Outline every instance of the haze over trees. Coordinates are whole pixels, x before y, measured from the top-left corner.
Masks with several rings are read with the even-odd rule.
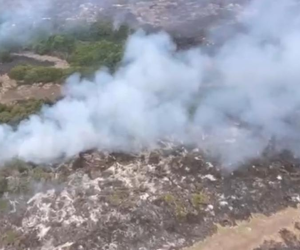
[[[67,26],[56,31],[49,35],[39,31],[34,37],[31,42],[17,49],[15,48],[7,49],[0,53],[0,60],[5,62],[12,60],[10,52],[25,50],[29,50],[41,55],[52,55],[67,60],[70,65],[70,69],[60,69],[49,67],[44,67],[29,65],[19,65],[15,67],[9,72],[9,76],[14,79],[23,84],[55,82],[63,82],[67,76],[75,72],[79,72],[84,76],[91,76],[97,70],[102,67],[106,67],[111,71],[115,70],[123,55],[124,45],[127,38],[131,31],[127,26],[120,26],[117,30],[113,27],[112,23],[99,21],[91,24],[84,23],[80,23],[75,27],[71,27]]]

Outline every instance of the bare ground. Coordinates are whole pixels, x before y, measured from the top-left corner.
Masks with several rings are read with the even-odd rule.
[[[297,208],[288,208],[278,212],[268,217],[263,215],[253,215],[249,221],[242,222],[238,222],[237,226],[233,227],[219,227],[217,233],[207,239],[203,242],[199,243],[192,247],[185,250],[237,250],[241,249],[246,250],[252,250],[261,246],[266,241],[272,240],[278,243],[283,243],[280,233],[283,229],[287,230],[288,229],[297,234],[299,238],[300,231],[295,230],[295,224],[300,220],[300,210],[298,206]]]
[[[0,103],[5,104],[10,104],[20,100],[33,99],[49,100],[54,101],[60,96],[61,92],[61,85],[57,84],[50,83],[48,84],[35,84],[31,86],[27,86],[25,85],[14,88],[9,89],[4,93],[0,95]]]
[[[42,55],[36,54],[32,52],[24,52],[22,53],[14,53],[13,55],[21,58],[34,59],[34,61],[36,61],[52,65],[56,68],[60,68],[65,69],[70,67],[69,63],[65,60],[57,57],[46,55]]]

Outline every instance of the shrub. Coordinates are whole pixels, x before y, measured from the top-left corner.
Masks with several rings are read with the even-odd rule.
[[[208,197],[204,192],[202,192],[198,193],[192,194],[191,201],[194,207],[197,208],[201,207],[203,205],[208,203],[209,202],[209,198]]]
[[[33,67],[29,70],[28,70],[23,80],[27,83],[29,84],[31,83],[35,83],[39,82],[40,83],[55,82],[61,79],[63,75],[63,71],[62,69],[46,67]]]
[[[45,101],[39,100],[30,99],[30,100],[23,101],[18,103],[13,106],[11,106],[0,104],[0,123],[5,123],[14,124],[28,117],[28,116],[37,112],[40,110],[44,102]]]
[[[96,22],[91,25],[91,26],[89,30],[89,35],[90,39],[95,41],[103,39],[105,40],[116,41],[120,41],[124,40],[128,37],[129,33],[129,29],[127,26],[123,25],[121,26],[117,29],[116,30],[111,22]]]
[[[75,46],[75,39],[70,36],[64,35],[53,35],[51,36],[43,39],[36,42],[32,45],[32,48],[36,53],[41,54],[55,53],[56,52],[61,53],[68,54],[72,52]]]
[[[78,44],[73,54],[70,56],[69,61],[72,66],[87,67],[97,67],[106,66],[111,69],[115,69],[116,65],[120,62],[123,52],[123,45],[107,41],[100,41],[102,42],[88,43],[82,43]]]
[[[93,77],[95,72],[100,68],[96,66],[90,67],[85,67],[73,66],[69,68],[64,70],[64,75],[63,79],[65,79],[69,76],[75,73],[79,73],[81,76],[81,78],[86,78]]]
[[[22,81],[27,84],[38,83],[43,83],[54,82],[58,81],[64,76],[64,72],[63,69],[54,68],[48,67],[39,67],[27,65],[21,65],[14,67],[9,73],[9,77],[18,81]]]
[[[27,65],[19,65],[11,69],[11,71],[9,73],[9,77],[11,78],[19,81],[24,80],[27,73],[31,68],[31,66]]]

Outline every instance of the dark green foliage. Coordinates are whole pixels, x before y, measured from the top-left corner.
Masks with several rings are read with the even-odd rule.
[[[129,28],[129,27],[125,25],[121,25],[114,33],[114,39],[120,42],[122,42],[126,41],[128,37],[131,33],[132,32]]]
[[[78,41],[92,42],[101,41],[105,40],[119,43],[120,42],[124,42],[127,38],[130,32],[129,28],[124,25],[120,26],[118,29],[114,29],[112,23],[108,22],[97,22],[90,24],[81,22],[72,27],[67,27],[59,33],[49,36],[41,35],[36,37],[35,41],[29,48],[33,50],[39,54],[57,54],[62,56],[66,56],[72,53],[75,48]]]
[[[53,35],[49,37],[41,40],[40,40],[32,45],[32,48],[36,53],[41,54],[51,54],[55,53],[60,55],[62,56],[67,55],[72,52],[75,46],[75,39],[70,36],[64,35]]]
[[[114,29],[112,23],[104,22],[97,22],[93,24],[92,24],[89,30],[88,29],[89,35],[88,33],[89,38],[91,41],[104,40],[108,40],[118,42],[124,41],[128,36],[129,34],[129,30],[127,26],[121,26],[117,29]]]
[[[80,74],[82,78],[86,78],[93,77],[95,72],[100,68],[98,66],[86,67],[73,66],[69,68],[64,70],[64,77],[65,79],[69,76],[75,73],[79,73]]]
[[[111,69],[115,68],[117,64],[121,60],[123,51],[123,45],[107,41],[100,41],[102,42],[88,43],[82,43],[78,44],[73,54],[70,56],[69,61],[72,66],[83,67],[91,67],[95,66],[99,67],[102,66],[106,66]]]
[[[105,40],[117,42],[122,42],[126,40],[130,33],[131,32],[128,26],[124,25],[122,25],[117,29],[114,28],[112,23],[108,22],[106,22],[100,21],[102,22],[97,22],[90,24],[83,22],[75,23],[77,24],[72,27],[67,27],[65,32],[66,32],[77,40],[84,41],[92,41],[90,42]]]
[[[39,100],[32,99],[24,101],[23,101],[11,106],[0,104],[0,123],[5,123],[14,124],[28,117],[28,116],[37,112],[40,110],[44,102],[45,101]]]
[[[90,25],[82,26],[79,29],[77,25],[73,30],[71,29],[68,31],[70,35],[74,37],[77,41],[76,45],[73,52],[69,55],[68,60],[70,64],[74,67],[79,67],[81,68],[80,72],[87,76],[102,66],[105,66],[112,70],[114,70],[122,58],[123,53],[124,49],[124,45],[125,41],[130,33],[130,31],[128,27],[124,25],[119,27],[118,29],[114,29],[112,23],[106,22],[97,22]]]
[[[28,65],[21,65],[14,67],[9,73],[9,77],[18,81],[21,81],[26,84],[39,83],[57,82],[58,81],[64,76],[64,72],[63,69],[54,68],[50,67],[43,67],[39,66],[39,67]]]
[[[61,69],[49,67],[40,67],[28,65],[19,65],[13,68],[9,73],[10,78],[17,80],[21,84],[43,83],[52,82],[63,82],[70,74],[77,72],[81,73],[83,77],[92,77],[95,71],[104,66],[114,72],[123,55],[125,41],[130,33],[130,29],[124,25],[115,30],[111,22],[96,22],[91,24],[83,22],[78,22],[71,28],[66,24],[58,29],[53,31],[52,35],[47,35],[44,30],[36,31],[33,43],[24,45],[22,49],[32,50],[39,54],[48,54],[60,57],[66,59],[71,64],[71,69]],[[0,54],[0,59],[6,62],[11,59],[9,53]]]
[[[32,67],[33,66],[25,65],[19,65],[15,67],[9,72],[9,77],[18,81],[20,81],[24,80],[27,73]]]
[[[58,81],[62,78],[63,74],[63,70],[62,69],[47,67],[33,67],[32,69],[27,72],[24,79],[25,83],[33,83],[42,82],[40,83],[54,82]]]

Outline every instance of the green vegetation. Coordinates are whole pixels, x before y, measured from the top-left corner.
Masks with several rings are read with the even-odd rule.
[[[73,37],[66,35],[53,35],[49,37],[48,38],[37,41],[30,46],[32,50],[39,54],[43,55],[46,54],[56,54],[56,55],[64,57],[69,54],[74,50],[76,41]]]
[[[44,168],[41,167],[37,167],[31,170],[31,175],[33,179],[33,180],[38,181],[47,181],[47,180],[51,179],[52,176],[51,175],[49,171],[48,171]]]
[[[197,208],[201,208],[203,205],[208,204],[209,199],[207,195],[205,193],[201,192],[199,193],[192,194],[191,201],[194,207]]]
[[[117,206],[122,205],[120,204],[127,202],[125,203],[129,203],[129,193],[125,190],[116,190],[116,191],[112,193],[112,194],[108,196],[108,201],[113,205]]]
[[[17,160],[13,160],[0,169],[0,185],[1,189],[0,193],[4,194],[5,193],[17,194],[24,193],[28,192],[30,189],[30,183],[28,178],[23,178],[26,176],[24,175],[29,169],[29,165],[28,165],[24,162]]]
[[[66,58],[73,53],[76,48],[77,44],[83,42],[92,44],[96,42],[103,41],[107,41],[116,44],[122,44],[127,38],[131,31],[127,26],[123,25],[116,29],[114,28],[112,23],[108,22],[96,22],[91,24],[83,22],[81,22],[72,27],[67,27],[63,30],[58,31],[57,33],[50,36],[42,35],[35,39],[35,41],[30,45],[26,48],[34,51],[39,54],[54,54]]]
[[[71,64],[71,69],[61,69],[50,67],[41,67],[30,65],[19,65],[15,67],[9,72],[9,76],[22,84],[57,82],[61,82],[72,73],[77,72],[81,73],[83,77],[90,77],[95,71],[104,66],[113,71],[117,68],[118,64],[122,58],[124,49],[124,45],[127,38],[131,31],[127,26],[121,26],[116,30],[111,23],[105,22],[96,22],[92,24],[81,22],[72,27],[61,28],[49,35],[43,32],[39,32],[31,43],[18,50],[24,49],[31,50],[38,54],[44,55],[47,54],[57,56],[66,60]],[[11,50],[7,49],[0,53],[0,62],[8,62],[12,59],[10,55]]]
[[[2,211],[3,212],[7,212],[9,209],[9,202],[6,200],[0,198],[0,215]]]
[[[184,196],[185,195],[179,196],[170,193],[162,195],[161,199],[164,203],[168,205],[173,212],[176,218],[181,220],[187,218],[188,214],[192,214],[197,215],[202,208],[209,203],[209,198],[207,194],[201,191],[200,192],[191,194],[192,195]]]
[[[107,41],[100,41],[102,42],[86,43],[80,43],[77,45],[75,50],[68,60],[72,66],[79,67],[95,67],[106,66],[111,69],[114,69],[122,57],[123,51],[123,45]]]
[[[7,246],[18,246],[20,242],[20,234],[14,230],[8,230],[0,239],[1,243],[2,243]],[[1,239],[2,237],[2,241]]]
[[[185,219],[188,214],[189,213],[188,206],[183,202],[179,199],[174,196],[175,195],[170,194],[167,194],[162,197],[162,198],[168,205],[174,209],[174,211],[176,218],[181,219]]]
[[[118,29],[114,29],[112,23],[108,22],[96,22],[91,24],[83,22],[75,24],[77,25],[73,27],[67,27],[63,30],[59,31],[55,34],[48,36],[44,34],[37,37],[33,43],[26,48],[30,49],[40,54],[52,54],[59,55],[64,57],[70,55],[75,49],[77,43],[80,42],[90,42],[90,43],[102,41],[109,41],[115,43],[123,43],[127,38],[130,33],[130,29],[124,25],[120,26]]]
[[[176,200],[175,196],[174,196],[171,194],[167,194],[162,197],[165,202],[170,205],[171,205],[176,202]]]
[[[40,83],[56,82],[60,80],[61,80],[64,75],[64,73],[63,69],[54,68],[50,67],[35,66],[27,65],[19,65],[15,67],[9,72],[9,77],[18,81],[20,81],[25,84]]]
[[[122,57],[124,48],[124,44],[131,31],[127,26],[121,26],[117,29],[114,29],[112,23],[104,22],[97,22],[90,24],[82,22],[77,24],[75,27],[67,27],[61,32],[42,39],[37,39],[29,48],[40,54],[52,54],[64,58],[74,67],[81,72],[88,74],[98,69],[102,66],[106,66],[113,71]]]
[[[8,205],[6,204],[4,199],[2,198],[5,193],[12,194],[24,194],[33,192],[35,190],[32,190],[34,182],[43,182],[54,181],[55,176],[51,169],[45,168],[41,166],[34,166],[28,163],[16,159],[3,166],[0,170],[0,210],[5,211]]]
[[[22,120],[25,119],[32,114],[33,114],[39,111],[44,103],[46,102],[42,100],[28,99],[30,100],[25,100],[18,103],[12,106],[1,104],[0,105],[0,123],[6,123],[13,124],[17,123]]]
[[[124,25],[122,25],[117,29],[114,28],[112,23],[110,22],[106,22],[101,21],[90,24],[83,22],[77,23],[75,26],[66,28],[65,31],[68,35],[74,37],[76,40],[93,42],[103,40],[111,41],[116,43],[123,42],[125,41],[131,32],[131,31],[128,26]]]

